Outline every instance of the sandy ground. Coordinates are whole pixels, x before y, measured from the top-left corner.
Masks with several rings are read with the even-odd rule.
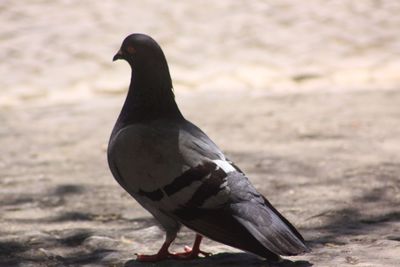
[[[149,215],[117,185],[108,170],[105,154],[109,135],[124,98],[129,79],[129,67],[123,63],[110,63],[124,36],[132,32],[145,32],[155,37],[162,45],[169,61],[178,101],[186,117],[204,129],[248,175],[259,190],[300,229],[314,252],[289,259],[278,266],[300,267],[311,266],[400,266],[400,33],[400,1],[316,0],[299,2],[291,0],[251,1],[113,1],[109,0],[9,1],[0,1],[0,22],[4,29],[0,33],[0,228],[0,266],[149,266],[133,261],[135,252],[153,253],[161,246],[163,234]],[[164,262],[160,266],[275,266],[249,255],[206,239],[203,248],[215,254],[211,257],[186,263]],[[193,234],[184,228],[173,249],[177,251],[193,242]]]
[[[253,182],[301,231],[313,249],[312,253],[291,259],[285,266],[399,266],[400,238],[400,163],[400,91],[271,95],[253,95],[240,93],[215,96],[206,92],[178,94],[178,101],[187,117],[204,129],[249,176]],[[1,211],[0,230],[0,266],[101,266],[122,266],[128,261],[127,266],[147,266],[130,261],[136,252],[155,252],[162,243],[163,235],[148,214],[118,186],[109,173],[105,157],[106,142],[123,97],[102,98],[66,105],[38,105],[1,110],[2,128],[0,143],[2,148],[0,190]],[[216,254],[208,259],[185,263],[185,266],[272,266],[245,254],[219,254],[236,250],[207,240],[203,248]],[[173,249],[178,250],[185,244],[191,244],[193,236],[189,231],[183,231]],[[163,266],[180,266],[184,264],[166,262]]]

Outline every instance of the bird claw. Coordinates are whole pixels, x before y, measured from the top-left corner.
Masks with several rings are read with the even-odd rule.
[[[200,244],[203,236],[197,235],[192,249],[188,246],[184,246],[184,252],[176,253],[169,253],[168,249],[172,241],[170,240],[165,241],[163,245],[157,254],[151,255],[147,255],[139,254],[135,253],[137,261],[144,262],[155,262],[167,259],[184,260],[189,260],[199,258],[200,254],[206,257],[213,254],[200,250]]]
[[[201,250],[195,251],[191,250],[193,249],[185,245],[184,250],[184,252],[172,253],[166,252],[149,255],[135,253],[136,259],[137,261],[144,262],[155,262],[164,260],[168,259],[181,260],[190,260],[194,259],[199,258],[199,255],[203,255],[205,257],[211,256],[213,254]]]
[[[176,253],[173,254],[173,258],[176,259],[187,260],[199,258],[199,255],[203,255],[205,258],[213,254],[201,250],[197,250],[195,251],[191,248],[187,246],[184,247],[184,252]]]

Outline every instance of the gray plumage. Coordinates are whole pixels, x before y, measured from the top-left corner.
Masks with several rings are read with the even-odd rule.
[[[292,225],[255,189],[241,170],[228,160],[217,146],[196,126],[184,119],[175,102],[167,63],[161,49],[154,40],[144,34],[132,34],[125,39],[119,52],[113,59],[126,59],[132,68],[131,83],[127,97],[110,139],[108,150],[108,161],[112,174],[122,187],[157,219],[167,232],[167,240],[173,240],[182,224],[202,235],[223,243],[255,254],[271,260],[278,260],[280,255],[296,255],[309,251],[302,237]]]

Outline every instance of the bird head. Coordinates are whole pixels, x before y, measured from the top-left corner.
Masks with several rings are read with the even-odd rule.
[[[161,48],[156,41],[149,36],[148,35],[135,33],[130,35],[125,38],[119,50],[113,58],[113,61],[124,59],[130,64],[132,71],[131,81],[132,80],[131,86],[136,88],[135,92],[145,92],[154,94],[159,96],[161,91],[172,92],[172,83],[167,62],[163,52]]]
[[[117,60],[122,59],[126,60],[131,66],[135,66],[136,68],[140,66],[153,65],[159,63],[166,64],[166,60],[164,55],[160,47],[154,39],[147,35],[135,33],[130,35],[125,38],[119,50],[113,58],[113,62]]]

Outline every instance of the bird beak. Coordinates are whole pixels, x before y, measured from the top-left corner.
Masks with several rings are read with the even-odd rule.
[[[115,55],[113,58],[113,61],[115,61],[119,59],[123,59],[124,57],[123,58],[123,54],[121,50],[121,48]]]

